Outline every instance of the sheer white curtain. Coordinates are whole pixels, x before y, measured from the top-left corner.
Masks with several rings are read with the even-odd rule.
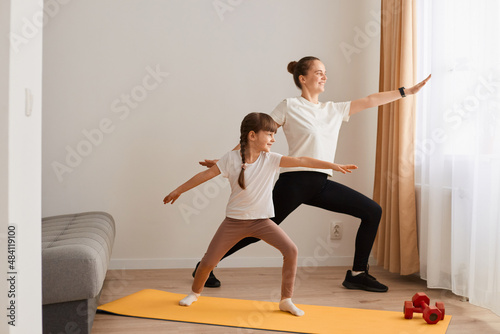
[[[419,78],[425,78],[428,73],[432,73],[432,79],[418,97],[416,153],[415,157],[418,211],[421,275],[430,287],[451,289],[454,293],[469,298],[471,303],[488,308],[500,315],[500,48],[500,0],[423,0],[418,2],[418,50]]]

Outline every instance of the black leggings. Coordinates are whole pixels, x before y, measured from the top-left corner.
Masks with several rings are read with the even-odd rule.
[[[327,175],[319,172],[300,171],[282,173],[276,183],[273,190],[273,197],[275,216],[272,220],[278,225],[292,212],[303,203],[335,212],[347,214],[362,219],[358,230],[355,243],[355,250],[353,266],[354,271],[366,271],[369,257],[377,231],[382,212],[381,208],[375,201],[356,191],[339,183],[327,179]],[[248,237],[241,240],[226,253],[223,258],[227,257],[240,249],[261,239]]]

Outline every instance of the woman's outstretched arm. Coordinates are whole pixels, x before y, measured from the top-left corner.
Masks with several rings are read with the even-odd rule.
[[[355,114],[363,110],[382,105],[395,101],[402,98],[401,94],[399,90],[394,90],[392,91],[382,92],[376,93],[360,99],[355,100],[351,102],[350,111],[350,115]],[[406,95],[412,95],[417,93],[430,79],[431,75],[430,74],[426,79],[415,85],[411,87],[404,90]]]

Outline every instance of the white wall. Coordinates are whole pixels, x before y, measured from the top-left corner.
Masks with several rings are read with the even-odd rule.
[[[213,234],[223,218],[229,190],[223,180],[217,179],[183,195],[173,206],[164,206],[162,200],[167,193],[202,169],[197,163],[201,158],[218,158],[237,144],[240,120],[248,113],[254,111],[270,112],[282,99],[299,94],[286,67],[289,61],[308,55],[319,56],[326,65],[329,82],[322,99],[341,101],[362,97],[378,90],[379,38],[377,15],[380,11],[379,0],[315,0],[237,1],[187,0],[117,1],[75,0],[64,5],[44,30],[43,216],[91,210],[104,210],[113,215],[117,223],[117,236],[112,258],[113,268],[141,268],[192,267],[204,253]],[[281,225],[299,247],[300,265],[314,265],[318,247],[325,244],[335,250],[332,257],[316,264],[348,264],[352,262],[354,238],[359,222],[354,218],[302,206]],[[371,110],[354,117],[342,128],[336,161],[358,164],[361,168],[352,175],[335,178],[371,197],[373,184],[376,132],[376,110]],[[276,250],[260,242],[221,262],[221,266],[281,266],[281,256]],[[330,221],[344,221],[344,240],[334,243],[327,240]],[[286,155],[288,147],[281,132],[273,149]]]
[[[8,126],[9,100],[9,47],[10,41],[4,37],[0,42],[1,43],[0,50],[0,230],[0,244],[5,246],[7,241],[8,217],[8,139],[9,130]],[[10,1],[2,0],[0,3],[0,35],[5,36],[10,32]],[[9,303],[8,298],[8,285],[6,280],[0,280],[0,304],[5,306]],[[8,333],[8,325],[6,320],[0,323],[0,333]],[[8,265],[6,261],[0,261],[0,270],[4,273],[8,271]]]
[[[33,15],[43,16],[43,4],[36,0],[22,1],[0,0],[0,33],[2,37],[0,56],[0,122],[1,126],[0,147],[0,229],[0,238],[3,251],[1,268],[4,278],[1,287],[1,302],[4,315],[0,329],[0,333],[41,333],[42,324],[41,273],[41,107],[42,43],[42,24],[37,28],[32,21]],[[33,107],[30,117],[26,113],[26,88],[33,94]],[[29,24],[37,29],[26,28]]]

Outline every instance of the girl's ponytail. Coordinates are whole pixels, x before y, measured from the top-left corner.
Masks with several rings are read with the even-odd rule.
[[[247,144],[247,138],[240,138],[240,151],[242,159],[242,164],[240,173],[238,179],[238,183],[241,188],[244,189],[246,188],[245,183],[244,174],[245,168],[246,170],[245,155],[245,151]]]

